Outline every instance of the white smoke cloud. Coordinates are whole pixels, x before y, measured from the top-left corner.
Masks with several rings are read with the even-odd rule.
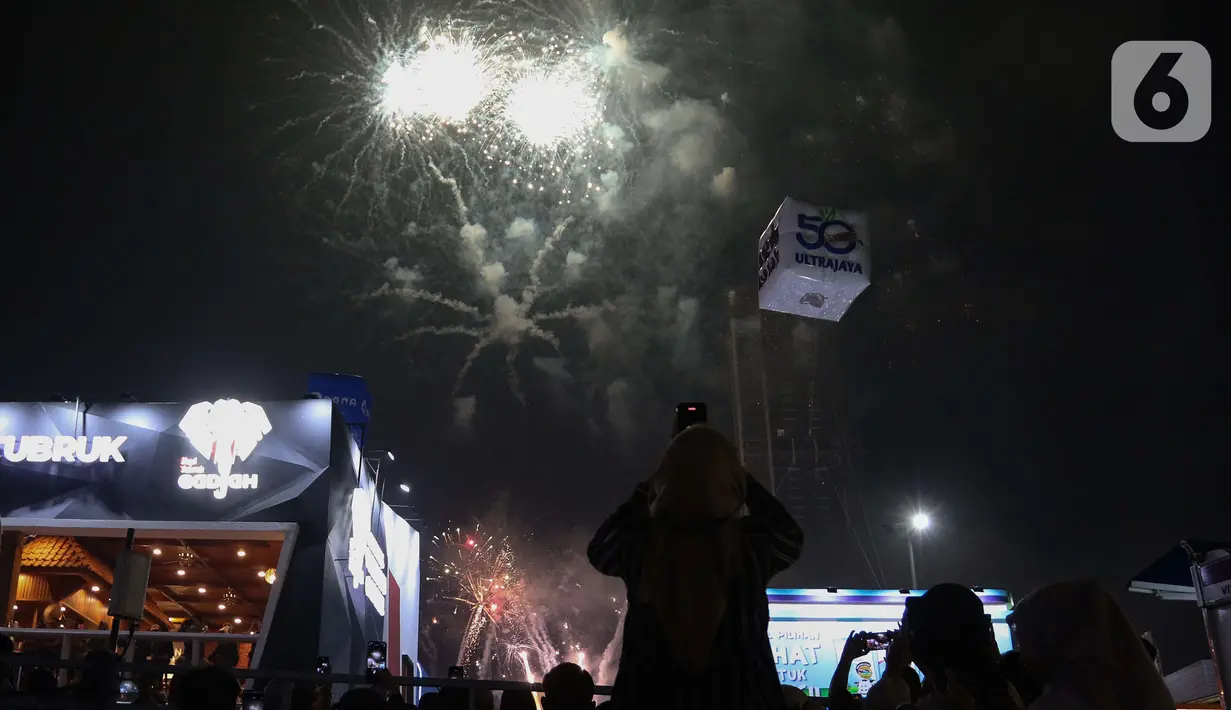
[[[581,279],[582,269],[588,258],[585,254],[575,250],[569,250],[565,258],[565,277],[569,282],[574,282]]]
[[[619,204],[621,183],[619,174],[614,171],[606,171],[600,177],[601,190],[595,198],[595,202],[599,213],[609,213],[615,211]]]
[[[545,357],[537,356],[531,359],[534,366],[548,376],[551,380],[561,383],[571,383],[573,379],[572,375],[568,372],[564,358],[552,357]]]
[[[615,75],[615,79],[629,88],[645,88],[661,84],[669,74],[669,70],[663,66],[636,58],[633,48],[622,26],[617,26],[603,35],[602,41],[606,48],[604,59],[606,65]]]
[[[488,243],[488,232],[481,224],[465,223],[460,230],[460,236],[467,250],[469,257],[475,266],[479,266],[483,264]]]
[[[599,354],[615,342],[616,338],[615,332],[605,319],[602,313],[593,313],[578,318],[578,322],[585,332],[587,337],[587,345],[590,353]]]
[[[497,296],[501,294],[507,275],[507,271],[503,263],[498,262],[494,262],[483,265],[480,269],[480,277],[484,286],[493,296]]]
[[[685,175],[692,175],[713,165],[716,159],[716,143],[723,125],[721,116],[716,108],[708,102],[690,99],[677,102],[666,108],[644,114],[642,121],[651,132],[653,142],[668,155],[673,166]]]
[[[501,340],[511,345],[515,345],[521,342],[523,335],[532,327],[532,322],[527,316],[523,307],[512,297],[506,294],[500,294],[495,299],[493,311],[495,321],[492,325],[493,333]]]
[[[506,238],[512,240],[516,240],[520,241],[533,239],[537,232],[537,228],[536,224],[533,220],[522,217],[516,217],[510,224],[506,231]]]
[[[454,399],[454,424],[459,428],[469,428],[476,409],[476,398],[473,396],[465,396]]]
[[[711,190],[717,196],[726,199],[728,199],[734,195],[736,188],[736,171],[734,167],[728,166],[722,169],[718,174],[714,176],[711,182]]]
[[[631,57],[629,40],[625,37],[623,26],[617,26],[603,35],[602,42],[608,49],[607,56],[608,61],[612,63],[626,61]]]
[[[384,262],[384,267],[388,273],[390,278],[394,282],[400,287],[412,287],[421,281],[423,277],[421,272],[416,269],[400,266],[397,258],[391,257]]]
[[[619,125],[607,123],[603,127],[603,140],[620,153],[624,154],[631,150],[634,146],[623,127]]]

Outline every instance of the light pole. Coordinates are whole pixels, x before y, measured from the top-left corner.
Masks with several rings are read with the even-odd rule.
[[[393,453],[386,450],[367,451],[368,455],[365,459],[374,472],[375,478],[374,484],[379,487],[379,495],[383,500],[384,490],[384,483],[381,477],[381,464],[386,458],[391,461],[395,460]]]
[[[921,535],[931,524],[930,518],[925,512],[918,512],[911,517],[909,524],[909,529],[907,535],[912,589],[919,589],[918,583],[914,545],[914,535],[917,534]]]

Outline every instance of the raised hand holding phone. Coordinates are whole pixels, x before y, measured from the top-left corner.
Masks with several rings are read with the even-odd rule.
[[[677,405],[672,437],[676,436],[690,426],[708,424],[708,418],[707,407],[705,403],[697,402],[685,402]]]
[[[852,631],[848,636],[842,650],[842,659],[847,662],[852,661],[867,654],[869,650],[864,632]]]

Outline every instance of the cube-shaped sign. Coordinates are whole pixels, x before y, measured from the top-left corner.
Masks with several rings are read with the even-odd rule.
[[[866,214],[819,207],[786,198],[760,238],[758,256],[759,307],[763,309],[833,321],[839,321],[858,295],[868,287],[871,267]]]

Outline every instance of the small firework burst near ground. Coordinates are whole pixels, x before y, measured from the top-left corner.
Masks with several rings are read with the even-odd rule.
[[[524,679],[540,679],[546,671],[563,661],[575,662],[594,673],[597,679],[610,681],[619,647],[611,632],[618,629],[623,611],[623,598],[590,569],[582,556],[568,550],[533,554],[529,567],[518,564],[510,537],[489,535],[478,525],[471,529],[454,528],[433,538],[434,551],[428,557],[433,619],[456,617],[458,624],[429,624],[429,633],[444,633],[458,636],[456,664],[469,668],[476,677]],[[533,548],[529,542],[522,541],[524,549]]]

